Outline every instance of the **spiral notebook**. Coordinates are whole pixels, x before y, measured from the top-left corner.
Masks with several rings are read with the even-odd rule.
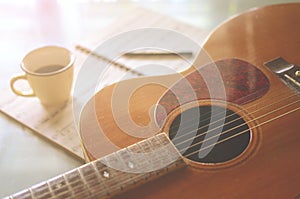
[[[136,8],[129,13],[131,14],[122,17],[103,31],[90,38],[85,41],[79,41],[74,47],[74,52],[76,57],[75,70],[75,77],[88,56],[96,63],[99,61],[103,62],[107,62],[111,64],[110,72],[102,86],[111,84],[117,81],[119,76],[129,72],[132,78],[145,75],[156,75],[161,74],[161,71],[154,70],[138,71],[134,69],[136,65],[145,64],[167,64],[172,67],[177,71],[181,71],[188,67],[184,60],[175,58],[164,58],[162,54],[135,56],[127,56],[121,57],[116,61],[106,57],[94,50],[97,46],[109,38],[122,32],[133,30],[138,28],[149,27],[162,28],[176,31],[186,35],[195,41],[201,44],[207,35],[207,32],[178,21],[170,17],[142,8]],[[71,99],[68,103],[61,107],[51,108],[44,108],[36,98],[24,98],[16,96],[7,88],[0,99],[0,110],[4,113],[31,129],[38,135],[43,137],[72,155],[80,159],[84,159],[76,123],[74,119],[73,104]],[[195,57],[197,53],[192,49],[188,49]],[[145,35],[145,40],[152,35]],[[99,86],[98,90],[102,89]]]

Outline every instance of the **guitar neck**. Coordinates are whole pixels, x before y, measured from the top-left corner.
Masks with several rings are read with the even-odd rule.
[[[15,199],[44,198],[92,198],[109,198],[159,177],[169,172],[183,167],[185,164],[177,150],[164,133],[162,133],[152,137],[99,159],[84,165],[80,167],[24,190],[13,195],[7,198]]]

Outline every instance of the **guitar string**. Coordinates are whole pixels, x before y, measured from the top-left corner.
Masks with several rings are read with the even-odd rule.
[[[105,61],[109,61],[108,62],[116,65],[117,66],[121,66],[119,67],[125,70],[125,71],[132,70],[132,72],[137,74],[137,75],[143,76],[143,74],[138,74],[139,73],[130,68],[124,65],[122,65],[116,62],[110,60],[91,51],[85,47],[78,45],[77,44],[76,49],[84,52],[88,54],[90,54],[97,57],[97,58],[102,59]],[[177,137],[179,136],[175,137],[179,139],[180,135],[179,137]],[[182,135],[181,136],[185,136],[186,134]],[[206,114],[209,115],[209,113]],[[173,127],[176,128],[176,126]],[[204,114],[203,116],[205,116]]]
[[[264,122],[254,127],[255,128],[266,124],[270,122],[280,118],[300,109],[300,107],[296,109],[295,109],[278,116]],[[221,141],[217,142],[217,143],[206,147],[201,149],[201,150],[197,151],[193,152],[199,152],[202,150],[206,150],[206,149],[211,147],[217,144],[219,144],[234,137],[238,136],[246,132],[244,131],[243,131],[238,134],[238,135],[236,134]],[[125,182],[123,179],[123,184],[131,181],[138,178],[139,177],[144,174],[137,174],[137,176],[132,177],[129,179],[130,178],[125,179]],[[77,193],[77,195],[76,196],[72,195],[71,198],[78,198],[78,194],[86,193],[87,190],[84,189],[84,192]],[[102,191],[105,189],[101,189],[95,193],[98,194],[102,194],[102,192],[105,196],[107,194]],[[121,189],[120,186],[116,186],[109,187],[113,189],[117,188]],[[58,194],[62,195],[70,191],[67,190],[60,193]],[[103,172],[107,169],[100,169],[99,171],[93,170],[100,173],[101,173],[102,170]],[[96,173],[93,172],[91,175],[95,175],[95,178],[98,178],[96,174]],[[68,187],[66,182],[65,184],[69,190],[69,185]],[[119,183],[121,181],[119,177],[118,179]],[[77,181],[76,181],[72,183],[75,183],[75,185]],[[192,153],[188,155],[193,155]],[[69,184],[73,184],[71,183],[69,182]],[[278,110],[277,108],[276,112]],[[79,181],[83,182],[80,180],[79,180]],[[78,187],[80,185],[79,183]],[[98,161],[100,160],[95,160]],[[91,164],[90,162],[89,165]],[[248,130],[247,131],[248,133]]]
[[[86,50],[86,48],[78,46],[77,45],[77,49],[82,50]],[[185,136],[189,134],[186,133],[182,135],[176,137],[177,140],[178,139],[182,136]],[[226,117],[229,117],[233,115],[237,115],[237,113],[234,113],[228,116]],[[240,118],[235,119],[234,121],[230,121],[230,123],[231,123],[239,119]],[[176,126],[172,127],[175,128],[176,128]],[[215,121],[218,122],[218,121],[219,120]],[[173,140],[174,142],[175,140],[176,139]],[[206,113],[209,114],[211,113]],[[107,61],[106,59],[105,61]],[[204,128],[203,126],[202,128]]]
[[[89,189],[90,187],[87,183],[87,186],[82,179],[79,174],[79,169],[83,167],[78,168],[74,170],[78,172],[78,177],[75,182],[74,180],[71,184],[69,180],[68,183],[65,179],[64,183],[60,183],[58,187],[60,188],[58,189],[64,190],[64,191],[57,193],[53,193],[56,194],[53,196],[58,197],[63,196],[68,193],[72,192],[72,188],[73,190],[75,189],[83,186]],[[99,189],[99,191],[93,192],[93,196],[95,196],[95,194],[104,195],[106,196],[111,195],[112,190],[117,191],[117,189],[121,189],[119,190],[122,191],[122,186],[114,185],[116,186],[111,186],[110,189],[111,191],[107,191],[104,189]],[[106,171],[106,169],[99,169],[101,170],[92,169],[93,171],[92,173],[85,176],[84,175],[85,178],[93,176],[93,180],[96,179],[99,186],[102,182],[104,182],[99,179],[98,173],[100,175],[101,171]],[[67,197],[69,198],[80,198],[80,196],[90,195],[90,190],[83,189],[83,190],[76,193],[76,196],[73,192],[71,196]],[[134,177],[127,178],[123,180],[122,184],[129,182],[131,182],[136,179],[146,174],[142,173],[135,173]],[[121,180],[120,179],[117,175],[116,178],[109,177],[110,179],[116,181],[114,182],[118,182]],[[98,159],[83,166],[90,166],[94,163],[98,161],[100,161],[100,159]],[[50,192],[46,192],[38,196],[42,198],[48,194]],[[43,183],[48,184],[48,190],[52,189],[50,188],[48,182],[52,180],[51,179]],[[28,193],[33,197],[33,193],[29,190],[32,188],[28,188]],[[55,178],[59,178],[63,176],[64,175],[60,175]],[[51,194],[55,191],[57,192],[57,190],[51,191]],[[135,185],[133,184],[131,183],[131,185]],[[68,180],[67,176],[66,179]]]
[[[254,128],[265,125],[266,124],[280,118],[285,116],[298,110],[300,110],[300,106],[299,108],[295,109],[292,110],[280,115],[276,117],[274,117],[268,120],[263,122],[264,123],[259,124],[254,127],[252,128]],[[213,145],[219,144],[227,140],[232,139],[235,137],[240,135],[248,131],[243,131],[239,133],[239,135],[236,134],[220,141],[215,144],[211,145],[208,146],[198,151],[195,152],[200,152],[201,150],[205,150],[210,147],[215,146]],[[132,180],[138,177],[134,177],[130,179],[126,179],[125,182],[131,181]],[[117,186],[114,186],[114,188],[119,186],[115,185]],[[276,111],[280,110],[281,109],[277,109]],[[268,115],[270,114],[266,114],[265,116]],[[188,154],[191,155],[193,154]],[[300,101],[299,99],[298,101]]]
[[[237,126],[236,126],[233,128],[227,130],[217,135],[212,136],[202,141],[195,143],[195,144],[185,148],[185,149],[182,150],[184,151],[188,149],[188,148],[196,146],[208,141],[209,140],[218,136],[223,135],[227,133],[232,131],[232,130],[237,128],[238,127],[242,126],[245,124],[241,124]],[[294,102],[279,108],[271,111],[267,113],[256,118],[256,119],[260,119],[269,115],[277,111],[281,110],[285,108],[287,108],[287,107],[300,102],[300,100],[298,100]],[[244,131],[248,132],[248,131],[260,126],[261,125],[257,125],[253,127],[245,130]],[[196,136],[193,138],[199,137],[201,136]],[[209,132],[210,131],[206,132],[209,133]],[[199,129],[194,129],[197,130]],[[296,110],[298,110],[297,108]],[[176,144],[175,146],[177,146]],[[180,152],[182,152],[181,150]]]
[[[238,135],[236,134],[232,136],[227,138],[220,141],[215,144],[213,144],[213,146],[217,144],[221,143],[227,140],[232,139],[232,138],[240,135],[241,134],[246,133],[244,132],[240,132]],[[204,148],[200,149],[202,150],[205,150],[210,147],[212,147],[212,145],[211,145],[209,146],[208,146]],[[271,121],[272,120],[274,120],[274,118],[270,120],[265,122],[262,124],[260,124],[262,125]],[[103,172],[105,171],[105,167],[104,169],[96,171],[97,172]],[[77,183],[78,181],[76,181],[72,183],[68,183],[72,185]],[[281,117],[285,115],[289,114],[289,112],[287,113],[282,115],[282,116],[279,116],[276,118]],[[194,155],[191,153],[189,154],[185,155],[187,156]],[[286,98],[289,98],[297,95],[293,95],[288,97]],[[201,150],[193,152],[194,153],[198,152]],[[255,128],[259,126],[261,125],[257,125],[258,126],[253,127]],[[277,111],[281,109],[276,109],[278,110],[274,110]],[[265,116],[268,115],[270,114],[265,114]],[[248,132],[248,129],[245,131]],[[289,111],[291,112],[292,112],[294,111]],[[297,110],[300,108],[296,109]],[[84,176],[87,177],[89,176]],[[253,106],[255,106],[254,104]],[[197,144],[199,144],[198,142]],[[129,180],[131,180],[130,178]],[[78,180],[80,181],[82,180]]]
[[[300,106],[299,108],[291,110],[291,111],[285,113],[273,118],[266,121],[253,127],[254,128],[264,125],[275,120],[287,115],[300,109]],[[213,145],[219,144],[227,140],[232,139],[235,137],[240,135],[246,132],[248,132],[248,128],[246,131],[238,132],[240,133],[231,136],[222,140],[217,142],[217,143],[210,145],[197,151],[193,152],[194,153],[202,151],[200,150],[205,150],[210,147],[215,146]],[[129,178],[131,179],[127,179],[124,182],[130,181],[138,177],[140,176],[137,176],[137,177]],[[105,168],[103,169],[97,171],[95,171],[100,173],[105,171],[107,169]],[[275,109],[275,111],[281,110],[282,108],[278,109]],[[191,153],[186,156],[194,155]],[[265,114],[263,117],[264,117],[270,114]],[[115,187],[120,187],[116,185]],[[298,99],[297,103],[299,101]],[[101,192],[102,191],[98,192],[101,193]],[[112,176],[111,178],[113,179]],[[94,175],[96,175],[95,173]],[[114,188],[113,186],[112,188]]]
[[[288,112],[285,114],[283,114],[277,117],[273,118],[272,119],[265,122],[260,125],[264,125],[266,123],[271,122],[271,120],[273,121],[274,120],[284,116],[292,112],[294,112],[294,110],[289,112]],[[229,139],[233,139],[229,137],[230,138],[226,138],[226,140],[224,138],[222,141],[215,143],[217,144],[221,143],[225,141]],[[72,198],[76,197],[77,198],[79,197],[77,196],[73,196],[72,194]],[[133,180],[131,179],[127,179],[126,181]],[[208,147],[204,147],[207,148],[212,147],[210,146],[206,146]],[[235,137],[236,136],[239,136],[235,134],[236,135],[232,135]],[[240,132],[240,134],[244,133],[245,132]],[[102,191],[98,192],[96,193],[102,193],[100,192]],[[106,171],[104,170],[106,169],[102,170],[102,171]],[[68,186],[67,184],[66,182],[66,186]],[[139,177],[138,175],[136,178]],[[60,193],[63,194],[63,193],[64,192]],[[296,109],[297,110],[300,108]],[[207,114],[209,114],[208,112]],[[231,115],[233,115],[232,113]],[[258,124],[257,126],[259,126]],[[214,143],[213,145],[215,145]],[[197,150],[196,152],[198,152]],[[204,148],[203,149],[204,151]]]
[[[279,116],[275,118],[269,119],[271,120],[266,121],[262,124],[255,126],[254,128],[261,126],[269,122],[273,121],[273,120],[284,116],[299,109],[300,108],[294,110],[281,115],[282,116]],[[270,115],[270,111],[269,113],[261,116],[260,119],[261,117],[265,117],[269,115]],[[284,108],[279,108],[280,109],[276,109],[273,111],[272,112],[278,111],[282,109]],[[286,107],[283,107],[285,108],[288,106],[292,105],[291,104],[295,104],[293,103],[286,105]],[[218,144],[225,141],[224,139],[224,141],[220,141],[215,144]],[[233,137],[235,136],[231,136],[231,140]],[[240,132],[242,133],[238,133],[241,134],[245,132]],[[300,100],[296,101],[299,102]],[[225,139],[227,140],[230,138]],[[210,145],[209,147],[211,147]],[[198,152],[197,150],[196,152]],[[190,155],[189,153],[188,155]],[[248,129],[247,130],[248,132]]]
[[[264,125],[275,120],[285,116],[298,110],[300,110],[300,106],[299,108],[295,109],[292,110],[273,118],[266,121],[254,127],[256,128],[256,127]],[[200,152],[201,150],[205,150],[210,147],[215,146],[213,145],[219,144],[227,140],[232,139],[237,136],[238,136],[246,132],[244,131],[243,131],[239,133],[239,135],[236,134],[220,141],[215,144],[211,145],[208,146],[198,151],[193,152]],[[139,175],[131,178],[124,179],[126,180],[120,183],[125,183],[130,182],[135,179],[136,179],[142,175],[144,174],[137,174]],[[119,185],[117,185],[109,187],[113,190],[117,188],[118,190],[118,187],[121,191],[121,189]],[[97,194],[105,194],[104,190],[100,190],[95,193]],[[117,175],[115,178],[110,178],[113,180],[117,180],[117,182],[121,182],[120,181]],[[194,154],[190,154],[188,155],[192,155]]]
[[[76,171],[77,173],[76,178],[74,181],[70,183],[69,179],[66,177],[64,181],[58,183],[57,190],[55,188],[51,187],[50,186],[49,181],[50,183],[52,179],[49,180],[42,183],[47,184],[47,186],[48,192],[43,192],[43,194],[39,194],[38,196],[39,198],[43,198],[49,194],[50,192],[52,196],[56,198],[59,198],[63,196],[66,197],[65,194],[71,193],[71,196],[68,196],[68,198],[81,198],[81,196],[91,195],[90,194],[90,186],[86,183],[84,181],[80,175],[80,170],[82,167],[80,167],[70,171]],[[93,170],[96,172],[85,176],[84,175],[85,178],[90,177],[92,176],[90,175],[94,175],[94,179],[96,179],[100,187],[101,181],[98,180],[97,172],[101,172],[100,171]],[[101,192],[97,192],[95,193],[99,193],[103,192],[105,196],[107,192],[107,190],[106,192],[103,188]],[[31,191],[30,193],[30,189],[29,187],[27,192],[29,192],[33,199],[34,197]],[[83,167],[88,166],[89,166],[93,163],[91,161],[90,163],[83,165]],[[81,188],[81,190],[75,193],[72,191],[78,189],[76,188]],[[63,175],[56,176],[54,180],[64,176]],[[12,198],[16,198],[13,194]],[[60,192],[59,191],[59,190],[64,190]],[[97,159],[95,162],[98,161]],[[56,186],[56,184],[53,185]]]
[[[146,177],[143,177],[146,174],[145,173],[134,173],[130,173],[131,175],[129,178],[125,178],[125,180],[121,181],[121,186],[119,185],[114,185],[110,187],[112,191],[118,191],[116,190],[122,191],[126,190],[122,185],[129,183],[129,186],[135,186],[136,182],[133,181],[136,180],[141,177],[143,178],[141,179],[146,181],[149,176],[145,178]],[[151,174],[154,176],[159,174],[161,170],[159,169],[160,170],[155,170],[151,172],[146,172],[147,175]],[[117,174],[115,177],[110,177],[111,180],[114,180],[114,182],[120,182],[120,179]],[[95,192],[97,194],[107,195],[105,194],[108,193],[104,190],[100,190]],[[104,171],[107,169],[102,169],[100,170],[94,170],[95,172],[101,173],[99,172]],[[97,173],[93,174],[90,175],[95,175],[98,180],[98,176]],[[94,161],[93,162],[99,161],[99,159]],[[165,146],[165,144],[162,144],[162,146]],[[145,160],[148,162],[149,162],[146,158]],[[76,196],[72,196],[73,199]],[[160,161],[160,159],[162,158],[158,157]],[[132,176],[132,174],[134,174],[134,176]],[[163,169],[165,169],[164,167]],[[91,163],[92,165],[92,162]],[[111,192],[110,193],[111,195]]]
[[[195,154],[196,152],[200,152],[207,149],[208,148],[213,146],[217,144],[219,144],[227,140],[233,139],[233,138],[238,136],[246,132],[248,132],[248,130],[243,130],[245,131],[242,131],[237,134],[235,134],[222,140],[217,142],[216,144],[212,144],[203,148],[198,151],[193,152],[187,155],[189,156]],[[261,122],[263,123],[257,125],[250,129],[252,129],[258,127],[259,127],[275,120],[285,116],[296,111],[300,110],[300,107],[297,108],[292,110],[291,110],[283,114],[277,116],[264,122]]]
[[[101,161],[101,159],[97,159],[83,166],[76,169],[74,169],[77,173],[78,174],[76,180],[72,182],[70,182],[67,175],[65,175],[65,183],[60,183],[58,187],[61,189],[64,189],[64,191],[60,192],[54,196],[57,196],[55,197],[64,196],[64,194],[68,193],[73,189],[78,188],[83,186],[87,188],[89,188],[89,187],[88,183],[87,186],[82,179],[79,174],[80,172],[79,170],[83,167],[88,166],[92,167],[93,172],[92,172],[87,175],[83,175],[86,180],[84,181],[90,182],[90,181],[86,179],[87,178],[92,177],[94,181],[96,179],[99,184],[104,181],[100,180],[101,173],[106,171],[111,173],[109,174],[112,175],[110,169],[112,169],[104,164],[104,168],[100,169],[96,169],[92,164],[96,163]],[[134,180],[142,176],[145,179],[143,176],[146,173],[135,173],[135,177],[131,176],[125,180],[121,181],[123,184],[128,182],[132,182],[132,180]],[[79,195],[83,195],[88,194],[91,192],[87,190],[83,190],[81,191],[76,193],[76,195],[72,194],[73,195],[67,198],[79,198]],[[107,191],[103,189],[93,193],[96,193],[94,194],[106,195],[106,193],[110,193],[111,195],[111,191]],[[119,189],[122,190],[122,186],[121,186],[115,185],[117,186],[110,186],[111,190],[117,189],[115,191]],[[113,177],[108,177],[111,179],[115,181],[115,182],[119,182],[120,178],[116,175],[117,179]],[[47,182],[51,181],[51,179],[43,183],[48,184],[48,188],[50,191],[49,183]],[[156,172],[158,171],[157,169],[153,175],[156,175],[160,172]],[[42,196],[48,194],[47,192],[43,194],[42,195]],[[57,177],[56,178],[56,179],[64,175],[64,174]],[[147,161],[148,163],[148,159],[144,159]],[[129,185],[134,185],[135,183],[131,184]],[[161,144],[162,146],[166,144]],[[148,176],[150,174],[148,173],[147,173]],[[125,161],[124,164],[126,165]],[[159,158],[160,159],[158,156],[157,159]]]
[[[236,118],[236,119],[229,122],[223,124],[212,129],[211,129],[208,131],[195,136],[195,137],[187,139],[182,142],[176,144],[176,146],[179,145],[183,144],[184,142],[192,140],[192,139],[200,137],[214,131],[219,128],[223,128],[222,127],[232,123],[232,121],[240,120],[240,118]],[[204,128],[209,126],[209,124],[204,126],[197,128],[191,131],[185,133],[185,135],[190,135],[194,132],[199,130],[203,130]],[[291,103],[281,107],[278,109],[277,110],[279,110],[283,108],[287,107],[296,103],[300,101],[298,100],[299,101],[294,101]],[[242,123],[242,124],[235,126],[232,128],[227,130],[227,131],[231,132],[230,131],[242,126],[246,124],[247,123]],[[261,116],[255,118],[255,119],[249,121],[247,122],[252,122],[258,119],[259,119],[265,115],[261,115]],[[255,113],[256,112],[263,110],[261,108],[260,110],[252,112],[251,114]],[[276,110],[273,110],[270,112],[267,113],[269,114],[276,111]],[[230,117],[225,117],[225,119],[228,119]],[[218,120],[218,121],[222,121],[223,119]],[[211,123],[217,123],[217,121],[216,122]],[[273,106],[275,104],[274,102]],[[231,116],[233,115],[232,113]],[[207,140],[202,140],[205,141]],[[217,134],[216,136],[218,136]]]
[[[270,103],[267,107],[272,106],[275,104],[295,96],[297,96],[297,94],[293,94],[293,95],[288,96],[284,98],[282,98],[280,97],[281,100],[280,101],[276,101],[275,103]],[[212,112],[207,112],[202,115],[202,116],[206,118],[205,120],[202,121],[206,121],[210,120],[210,117],[205,117],[211,115],[211,113]],[[260,105],[258,104],[263,104],[265,103],[261,101],[261,102],[256,103],[248,107],[248,108],[252,108],[258,106]],[[235,115],[239,115],[237,114],[243,112],[243,110],[235,112],[230,115],[227,116],[229,117]],[[197,122],[199,118],[193,118],[193,120],[190,120],[186,122],[190,122],[192,123]],[[172,130],[174,127],[174,129],[178,128],[178,127],[183,124],[181,124],[173,126],[169,129]],[[268,97],[272,99],[272,100],[269,100],[273,102],[273,98],[273,97],[277,97],[278,95],[279,94],[274,94],[274,96],[272,96]],[[223,113],[224,112],[220,112],[220,113],[216,115],[212,115],[213,116],[218,116],[218,115]],[[265,108],[266,106],[261,107],[263,108],[257,109],[259,110]],[[283,93],[283,94],[287,94],[290,92],[285,92],[287,93]],[[175,138],[179,138],[181,137],[177,137]],[[190,127],[187,125],[186,125],[186,126]],[[182,136],[184,136],[183,134]],[[183,125],[184,127],[184,124]]]
[[[174,137],[175,138],[171,141],[175,141],[182,138],[183,137],[187,136],[189,133],[193,133],[196,130],[200,130],[201,128],[205,128],[210,126],[208,125],[214,124],[218,122],[222,121],[225,119],[227,119],[233,116],[239,116],[239,113],[243,112],[243,110],[239,111],[238,111],[226,116],[225,118],[222,118],[207,125],[203,126],[202,127],[198,129],[194,129],[193,131],[187,132],[185,134]],[[293,97],[297,96],[297,94],[292,94],[294,95],[290,95],[284,98],[280,98],[281,100],[271,103],[266,106],[260,108],[255,111],[249,113],[249,115],[260,111],[266,108],[274,106],[276,104],[286,100]],[[175,126],[171,128],[170,129],[169,131],[177,128],[181,125],[183,126],[187,126],[187,128],[183,128],[182,130],[189,128],[189,124],[185,125],[187,124],[183,123]],[[199,118],[193,118],[193,120],[189,120],[185,123],[190,123],[198,122],[199,120]],[[254,107],[259,106],[259,104],[263,104],[265,102],[260,102],[250,106],[249,108],[253,108]],[[223,111],[210,116],[213,117],[219,116],[224,113],[224,111]],[[208,113],[203,114],[203,117],[211,115],[211,112],[206,112]],[[210,119],[210,117],[205,117],[207,118],[203,120],[203,122],[211,120]],[[270,101],[274,101],[272,96],[269,97],[272,98]],[[225,123],[225,124],[229,124],[233,122],[233,121],[230,121],[229,123]],[[234,120],[235,121],[239,119],[240,118],[238,118]],[[219,127],[221,126],[217,127],[215,128],[221,128]],[[273,96],[278,96],[276,95],[275,95]]]
[[[84,47],[77,45],[76,48],[77,49],[87,53],[91,53],[92,55],[96,55],[96,57],[105,60],[103,61],[107,61],[111,63],[112,62],[114,65],[114,61],[113,63],[111,60],[109,60],[106,58],[103,59],[101,56],[92,52],[88,49]],[[121,68],[125,69],[127,72],[129,69],[129,67],[125,67],[127,66],[123,67],[123,65]],[[229,117],[233,115],[237,115],[237,113],[232,113],[234,114],[227,116]],[[176,139],[178,139],[181,137],[179,136],[177,136]],[[188,134],[183,134],[185,135],[180,135],[182,136],[186,136]],[[119,66],[120,64],[118,63],[115,65]],[[207,113],[208,116],[211,113]],[[176,128],[176,126],[172,127],[175,128]],[[209,119],[210,118],[206,119],[209,120]],[[203,116],[205,116],[204,114]],[[237,118],[236,120],[238,120]],[[231,122],[233,122],[232,120]]]
[[[207,125],[203,126],[202,127],[197,130],[199,130],[203,128],[205,128],[212,124],[214,124],[218,122],[223,121],[223,119],[227,119],[233,116],[239,116],[239,114],[237,114],[242,112],[242,110],[240,111],[238,111],[226,116],[225,118],[222,118],[216,121],[212,122]],[[281,98],[281,100],[272,104],[269,104],[269,105],[259,109],[255,109],[257,110],[251,113],[252,114],[256,112],[260,111],[264,108],[266,107],[270,107],[280,102],[296,96],[297,95],[292,95],[285,98]],[[210,119],[210,117],[205,117],[211,115],[211,112],[208,112],[204,114],[203,113],[203,117],[207,118],[203,120],[201,121],[204,122],[211,120]],[[175,138],[171,140],[173,141],[177,141],[175,140],[180,139],[183,137],[187,136],[189,132],[188,132],[184,134],[174,137]],[[224,113],[224,111],[223,111],[211,116],[212,117],[220,116],[220,115]],[[185,123],[191,123],[190,122],[194,123],[199,121],[196,117],[196,120],[190,120]],[[177,125],[169,129],[169,131],[175,129],[179,127],[179,125]],[[232,120],[226,124],[229,124],[235,121],[240,119],[241,118],[237,118],[233,120]],[[258,103],[248,107],[251,108],[256,106],[260,103]],[[189,127],[190,126],[186,125],[188,128],[183,128],[182,130],[186,129],[190,128]],[[185,124],[184,122],[183,124],[179,124],[185,126]],[[195,130],[191,131],[190,132],[191,133]],[[262,101],[261,103],[263,103]],[[219,128],[218,126],[217,128]]]
[[[105,178],[101,173],[106,171],[110,173],[111,176],[111,174],[110,167],[104,164],[103,163],[104,168],[100,169],[97,169],[96,165],[94,168],[93,164],[101,161],[101,159],[97,159],[76,169],[69,171],[70,173],[72,172],[76,172],[76,179],[71,182],[66,173],[58,176],[53,180],[59,179],[61,177],[65,180],[62,182],[58,182],[58,186],[54,184],[54,191],[51,191],[53,188],[52,186],[50,186],[51,179],[47,181],[43,182],[43,185],[46,185],[48,190],[49,190],[52,195],[55,194],[54,196],[57,197],[63,196],[68,193],[72,192],[72,195],[67,198],[79,198],[79,195],[83,195],[88,194],[91,192],[88,190],[77,192],[75,196],[73,190],[77,188],[84,187],[88,189],[90,188],[94,188],[93,185],[89,186],[90,181],[89,180],[91,176],[93,181],[97,180],[97,182],[101,184],[101,178]],[[87,175],[85,174],[81,176],[82,171],[80,169],[84,168],[82,167],[90,167],[93,172],[89,172]],[[111,194],[111,192],[104,189],[100,192],[95,192],[106,196],[106,192]],[[43,192],[43,194],[40,194],[39,197],[43,197],[48,195],[49,192]],[[33,192],[31,192],[29,187],[27,192],[32,196],[33,196]],[[145,174],[143,173],[137,173],[138,176],[134,177],[136,178],[141,176]],[[130,179],[125,180],[130,181],[135,178],[130,177]],[[114,187],[122,189],[121,186],[116,186]],[[57,188],[64,191],[55,190],[55,188]],[[114,178],[109,177],[110,179],[115,180]],[[117,178],[118,182],[121,178]],[[82,177],[84,177],[84,181]],[[125,182],[123,179],[123,183]],[[122,163],[126,164],[125,162]],[[89,183],[84,183],[87,182]]]

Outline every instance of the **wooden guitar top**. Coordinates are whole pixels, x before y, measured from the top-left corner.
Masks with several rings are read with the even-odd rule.
[[[223,107],[238,114],[248,125],[249,142],[240,154],[230,160],[219,163],[203,163],[184,157],[187,167],[120,195],[119,198],[296,198],[300,196],[300,128],[299,124],[300,112],[300,100],[299,93],[289,88],[263,64],[278,57],[282,57],[290,63],[300,66],[300,3],[291,4],[275,5],[249,11],[227,21],[221,25],[209,36],[195,62],[189,69],[179,74],[155,77],[148,77],[128,80],[106,87],[95,95],[85,107],[82,113],[80,123],[80,134],[87,159],[92,161],[161,132],[169,133],[175,119],[185,111],[197,106],[214,106]],[[225,98],[221,91],[214,96],[205,95],[205,81],[200,81],[196,73],[205,74],[204,78],[212,74],[213,68],[219,71],[224,83],[210,89],[215,91],[224,86]],[[180,103],[170,96],[171,90],[176,92],[183,88],[180,84],[181,79],[187,80],[192,86],[191,91],[197,93],[195,97]],[[184,98],[189,92],[178,92]],[[212,59],[216,64],[210,66]],[[206,74],[204,70],[212,70]],[[212,76],[211,80],[219,78]]]

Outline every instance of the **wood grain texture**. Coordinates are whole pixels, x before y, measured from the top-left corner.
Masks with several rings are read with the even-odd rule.
[[[220,60],[201,67],[182,78],[177,82],[160,98],[158,104],[164,109],[156,109],[156,121],[160,127],[161,127],[165,119],[163,115],[169,115],[171,112],[182,104],[188,103],[192,101],[207,100],[219,100],[229,102],[236,104],[246,104],[263,96],[269,89],[269,82],[262,72],[247,62],[237,59],[228,59],[224,60]]]
[[[210,35],[196,61],[192,67],[183,73],[160,77],[142,78],[124,81],[105,88],[98,93],[87,105],[82,114],[80,126],[83,145],[89,160],[101,157],[118,149],[127,146],[161,131],[155,122],[153,108],[169,87],[181,77],[190,73],[198,67],[208,63],[206,51],[214,61],[222,59],[235,58],[245,60],[258,68],[268,79],[270,83],[269,91],[260,98],[244,105],[232,105],[233,109],[241,110],[242,115],[253,129],[253,138],[246,152],[239,157],[221,165],[206,165],[191,163],[189,167],[179,172],[169,174],[165,177],[121,195],[120,198],[269,198],[294,198],[300,194],[300,160],[299,156],[300,150],[300,129],[299,125],[300,111],[292,111],[300,107],[299,97],[285,85],[263,65],[263,63],[280,56],[292,63],[300,65],[299,51],[300,47],[300,4],[286,4],[265,7],[247,12],[226,22],[220,26]],[[247,153],[249,158],[243,158]],[[234,164],[235,160],[240,164]]]

